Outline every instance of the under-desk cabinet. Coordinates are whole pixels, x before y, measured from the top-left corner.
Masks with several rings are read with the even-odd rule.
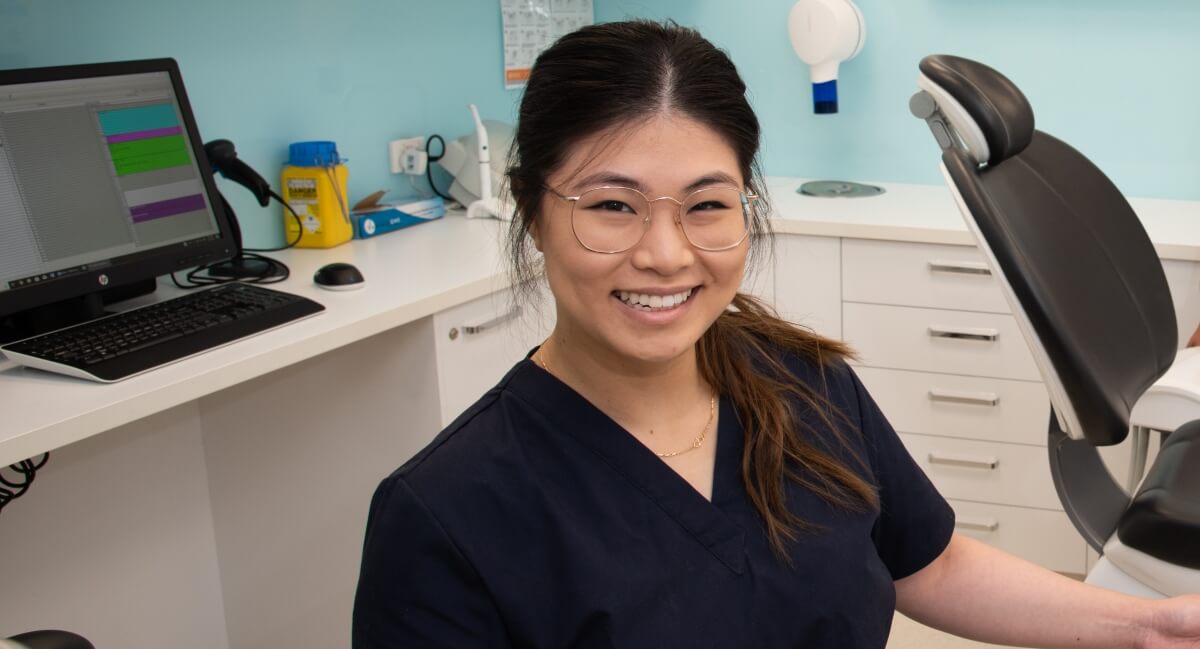
[[[522,303],[515,301],[511,292],[503,290],[448,309],[433,316],[437,362],[437,377],[442,427],[449,424],[497,383],[526,354],[546,338],[554,325],[554,303],[546,297],[539,303]]]
[[[974,247],[815,237],[784,237],[784,249],[800,246],[834,257],[841,263],[821,274],[841,280],[835,287],[840,313],[841,335],[859,355],[854,368],[899,434],[911,454],[956,511],[957,530],[1056,571],[1081,574],[1087,570],[1085,544],[1063,512],[1051,480],[1045,445],[1046,429],[1050,411],[1048,398],[1032,359],[1006,303],[980,254]],[[811,265],[811,254],[782,258],[778,276],[814,276],[788,266],[790,260],[804,258]],[[781,302],[780,308],[794,313],[806,308],[802,299],[795,305]],[[808,309],[830,301],[828,294]]]
[[[1063,511],[1051,479],[1046,448],[1049,401],[1037,368],[997,283],[976,247],[843,239],[843,336],[862,356],[856,369],[916,461],[955,509],[957,530],[1057,571],[1080,574],[1086,572],[1086,546]]]

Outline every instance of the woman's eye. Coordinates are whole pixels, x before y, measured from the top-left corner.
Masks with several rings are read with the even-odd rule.
[[[710,210],[718,210],[729,209],[722,201],[705,201],[692,206],[690,209],[703,211]]]
[[[629,205],[621,201],[615,200],[607,200],[605,201],[600,201],[590,206],[588,209],[617,212],[626,212],[633,213],[634,211]]]

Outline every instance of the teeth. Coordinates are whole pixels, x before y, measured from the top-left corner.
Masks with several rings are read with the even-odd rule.
[[[617,292],[619,299],[633,306],[645,309],[669,309],[681,304],[689,299],[692,293],[692,288],[687,291],[670,295],[657,295],[639,294],[634,292],[622,291]]]

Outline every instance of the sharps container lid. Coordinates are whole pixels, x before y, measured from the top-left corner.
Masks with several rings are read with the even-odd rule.
[[[335,141],[307,141],[305,142],[297,142],[289,144],[289,165],[296,166],[330,166],[340,164],[341,160],[338,154]]]

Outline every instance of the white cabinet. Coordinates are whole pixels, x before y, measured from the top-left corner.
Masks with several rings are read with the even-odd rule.
[[[513,303],[512,294],[506,289],[451,308],[432,316],[434,321],[438,387],[442,425],[446,426],[497,383],[506,373],[534,347],[540,344],[552,330],[554,321],[554,306],[550,298],[544,296],[539,309],[534,305]]]
[[[976,247],[844,239],[842,243],[843,338],[861,355],[856,370],[918,464],[955,509],[957,530],[1056,571],[1080,574],[1086,572],[1086,546],[1062,510],[1050,474],[1046,447],[1049,401],[1033,359],[996,282]]]
[[[1185,344],[1200,323],[1200,263],[1174,260],[1166,260],[1162,263],[1175,307],[1181,347]]]
[[[837,339],[842,338],[841,277],[842,269],[840,244],[838,238],[779,234],[776,238],[774,284],[775,308],[784,319],[811,328],[821,335]]]

